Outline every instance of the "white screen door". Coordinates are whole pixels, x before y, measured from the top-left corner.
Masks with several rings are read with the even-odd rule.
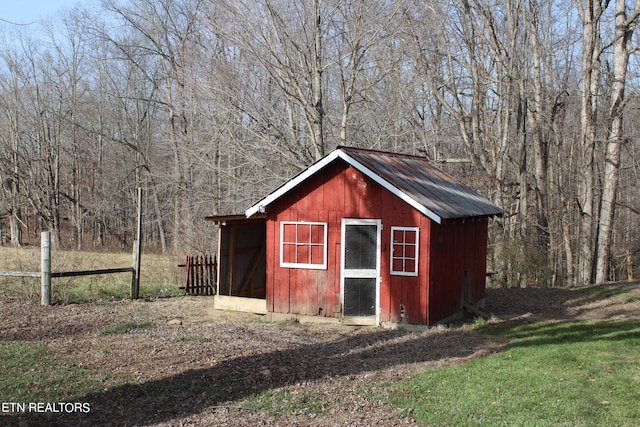
[[[342,219],[342,276],[343,318],[345,323],[356,324],[378,324],[379,291],[380,249],[381,220]]]

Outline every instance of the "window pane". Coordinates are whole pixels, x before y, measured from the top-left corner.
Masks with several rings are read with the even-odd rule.
[[[416,254],[416,246],[412,245],[406,245],[404,248],[404,256],[408,258],[414,258],[415,260]]]
[[[311,225],[307,224],[297,224],[297,243],[300,244],[309,244],[311,241]]]
[[[282,248],[283,252],[283,262],[288,263],[295,263],[296,261],[296,253],[295,248],[296,250],[295,244],[284,244]]]
[[[283,224],[283,236],[282,238],[284,243],[295,243],[296,241],[296,225],[294,224]]]
[[[320,245],[314,245],[312,246],[311,247],[311,261],[309,261],[313,264],[323,264],[324,262],[324,246]]]
[[[306,245],[297,245],[297,263],[306,264],[310,264],[311,260],[310,246]]]
[[[407,230],[406,232],[405,230],[405,243],[409,243],[414,244],[416,243],[416,232],[411,230]]]
[[[311,228],[311,237],[310,242],[316,244],[324,244],[324,227],[321,225],[312,225]]]
[[[415,259],[406,259],[405,261],[404,272],[409,273],[415,273],[416,271],[416,263]]]

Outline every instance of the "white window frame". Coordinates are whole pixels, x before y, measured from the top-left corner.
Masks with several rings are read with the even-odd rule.
[[[327,240],[328,236],[328,223],[324,222],[287,221],[280,221],[280,267],[288,268],[311,269],[327,269],[327,256],[328,244]],[[321,264],[317,264],[305,262],[284,262],[284,249],[285,245],[306,246],[310,248],[314,246],[322,246],[323,261]],[[323,244],[303,243],[298,242],[298,226],[323,226]],[[296,229],[296,242],[284,242],[284,229],[286,225],[295,225]],[[310,250],[309,255],[311,258],[312,251]]]
[[[390,275],[407,276],[418,276],[419,264],[419,255],[420,237],[419,233],[420,231],[419,227],[409,227],[391,226],[390,249]],[[415,244],[407,244],[406,241],[396,243],[393,239],[395,231],[402,231],[404,237],[407,231],[415,232]],[[404,246],[415,245],[415,257],[405,257],[403,249],[403,256],[394,257],[394,251],[397,246],[404,248]],[[405,271],[405,259],[413,259],[415,263],[415,271],[411,271],[409,272]],[[398,271],[394,270],[394,259],[402,259],[402,270]]]

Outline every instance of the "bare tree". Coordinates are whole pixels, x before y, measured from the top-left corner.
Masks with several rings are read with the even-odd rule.
[[[321,157],[326,153],[328,147],[324,136],[325,113],[324,102],[323,75],[326,66],[325,51],[325,42],[328,23],[336,8],[331,2],[323,2],[316,0],[309,2],[300,2],[289,0],[264,0],[256,2],[236,1],[226,3],[227,23],[234,22],[236,27],[227,27],[227,34],[236,46],[249,54],[260,64],[289,103],[289,114],[296,115],[299,109],[307,129],[308,141],[304,141],[303,145],[291,151],[302,153],[303,164]],[[289,122],[290,130],[295,133],[295,118],[291,117]],[[299,142],[290,140],[289,144]]]
[[[367,98],[367,93],[375,91],[375,86],[388,78],[401,65],[401,56],[394,53],[390,46],[397,42],[401,24],[399,12],[403,9],[403,1],[397,1],[392,4],[376,1],[357,0],[338,3],[336,12],[329,23],[329,31],[332,36],[328,44],[329,55],[339,74],[339,81],[333,84],[339,84],[341,97],[341,110],[339,122],[339,136],[340,144],[346,145],[355,143],[349,138],[348,131],[353,107],[371,100]]]
[[[616,196],[619,178],[621,157],[621,146],[624,141],[623,124],[623,112],[625,105],[625,91],[627,71],[632,48],[631,43],[640,13],[640,1],[637,1],[630,12],[624,0],[615,0],[615,31],[613,41],[612,69],[608,118],[609,122],[602,195],[600,206],[599,223],[597,238],[596,269],[595,282],[597,283],[609,280],[609,274],[611,242],[613,231]]]
[[[236,213],[338,144],[426,154],[505,208],[506,215],[492,224],[493,266],[509,285],[588,283],[633,274],[633,264],[639,256],[635,216],[640,209],[637,133],[631,124],[636,110],[623,108],[632,103],[637,66],[631,54],[639,8],[628,1],[586,0],[574,3],[506,0],[431,1],[246,0],[213,2],[204,0],[103,0],[103,12],[109,16],[108,24],[79,7],[61,15],[35,39],[25,30],[3,44],[0,90],[1,221],[8,222],[16,244],[39,228],[49,228],[79,249],[90,233],[95,245],[107,244],[114,237],[123,248],[131,238],[135,186],[147,189],[146,244],[177,252],[211,245],[201,217],[213,213]]]
[[[0,86],[2,90],[0,101],[4,120],[1,126],[0,141],[2,141],[0,155],[2,162],[0,162],[0,188],[4,194],[2,208],[7,214],[9,220],[10,236],[12,246],[17,247],[22,245],[21,220],[21,213],[22,207],[20,197],[20,188],[21,184],[20,173],[22,159],[20,155],[21,145],[21,97],[25,95],[22,87],[24,83],[22,71],[18,66],[19,62],[10,49],[5,48],[2,57],[6,70],[0,79]]]
[[[188,156],[189,147],[194,141],[194,111],[190,106],[195,87],[189,84],[190,75],[195,70],[194,65],[199,61],[200,43],[199,24],[204,3],[202,0],[189,0],[179,1],[165,0],[158,2],[147,0],[137,0],[128,5],[121,4],[116,0],[106,0],[103,5],[136,34],[134,49],[141,55],[148,55],[154,58],[157,74],[149,75],[140,70],[150,78],[149,83],[158,87],[160,97],[157,101],[166,120],[164,125],[165,139],[156,142],[162,145],[166,144],[172,155],[172,176],[162,181],[171,183],[170,193],[173,199],[173,241],[175,250],[181,250],[178,234],[189,229],[193,221],[193,209],[190,196],[192,189],[190,176],[192,163]],[[113,40],[122,52],[130,51],[130,47],[125,40]]]
[[[38,49],[38,40],[25,36],[20,41],[9,46],[4,59],[10,74],[8,80],[13,85],[8,89],[6,101],[14,100],[7,112],[12,125],[10,156],[12,168],[6,187],[10,189],[11,197],[16,203],[13,207],[10,223],[14,244],[21,244],[20,228],[29,229],[29,222],[21,219],[22,211],[29,207],[34,211],[36,216],[53,232],[53,245],[59,244],[60,218],[60,147],[59,141],[60,117],[55,112],[56,106],[60,105],[60,98],[53,95],[56,85],[48,78],[44,64],[52,62],[49,54]]]
[[[581,130],[578,153],[578,190],[576,203],[580,217],[578,234],[579,238],[578,246],[579,250],[577,278],[581,284],[592,283],[593,279],[594,245],[594,234],[596,221],[594,207],[595,154],[594,150],[597,137],[596,119],[598,110],[598,93],[600,89],[601,77],[601,53],[602,49],[601,32],[601,19],[604,12],[602,0],[590,0],[578,3],[582,24],[582,57],[581,108],[580,112]]]

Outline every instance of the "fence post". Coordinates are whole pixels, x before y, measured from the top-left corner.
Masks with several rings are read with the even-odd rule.
[[[51,304],[51,271],[50,232],[42,232],[41,235],[41,305],[47,306]]]
[[[142,245],[142,189],[138,187],[137,202],[138,200],[137,217],[137,224],[136,239],[133,246],[133,265],[132,280],[131,299],[139,299],[140,275]]]

